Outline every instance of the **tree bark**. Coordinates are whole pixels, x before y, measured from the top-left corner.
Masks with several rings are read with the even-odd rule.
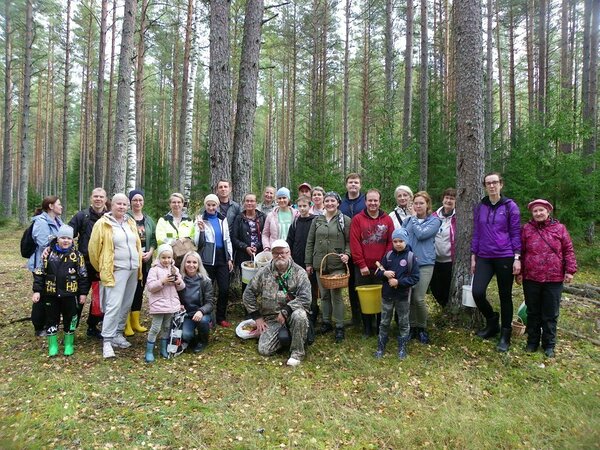
[[[5,78],[4,97],[3,143],[3,161],[2,184],[2,212],[5,217],[12,217],[13,185],[13,162],[12,139],[11,135],[13,126],[12,121],[12,105],[13,93],[12,70],[12,25],[10,11],[10,1],[5,1],[5,22],[4,26],[5,50],[5,61],[4,74]]]
[[[345,7],[345,29],[344,48],[343,83],[343,110],[342,125],[343,129],[342,146],[343,164],[342,168],[344,174],[348,174],[350,165],[349,144],[349,93],[350,89],[349,76],[350,71],[349,62],[350,36],[350,26],[351,0],[346,0]]]
[[[231,180],[231,151],[230,147],[231,125],[231,88],[229,32],[228,28],[230,4],[230,0],[211,0],[210,5],[210,65],[209,72],[210,76],[209,91],[209,145],[211,176],[211,190],[215,189],[219,179]]]
[[[493,121],[493,30],[492,19],[493,15],[492,0],[487,0],[486,15],[487,28],[486,45],[486,62],[485,99],[486,97],[484,114],[485,128],[485,160],[486,166],[491,167],[492,143]]]
[[[510,137],[510,149],[513,150],[516,142],[516,92],[515,69],[515,46],[514,23],[514,19],[513,4],[511,3],[509,7],[509,76],[509,91],[510,103],[509,107],[510,111],[509,127],[510,129],[509,133]]]
[[[116,123],[114,152],[111,165],[109,187],[108,191],[110,196],[116,193],[124,193],[126,186],[126,166],[125,162],[127,153],[127,134],[129,111],[131,74],[133,47],[133,39],[135,28],[135,23],[137,4],[136,0],[125,0],[125,6],[119,62],[119,68],[117,94]]]
[[[394,65],[394,50],[393,27],[393,0],[386,0],[385,5],[386,6],[384,39],[385,41],[385,56],[384,63],[385,83],[384,102],[385,106],[386,124],[389,135],[390,142],[393,137],[394,113],[394,88],[393,79],[394,73],[393,69]]]
[[[569,32],[570,4],[570,0],[562,0],[561,11],[561,39],[560,43],[561,53],[561,80],[560,109],[562,113],[562,119],[568,123],[573,113],[572,106],[572,81],[571,58],[569,50]],[[567,139],[560,142],[560,150],[564,153],[572,153],[573,149],[572,145],[572,141]]]
[[[140,24],[138,36],[136,58],[135,83],[135,124],[137,163],[137,167],[136,186],[144,186],[145,182],[144,177],[146,165],[146,131],[145,133],[146,113],[144,95],[145,73],[144,69],[145,63],[146,41],[146,34],[148,26],[147,20],[149,4],[148,0],[142,0],[140,18]]]
[[[457,195],[456,211],[457,229],[455,257],[453,268],[453,278],[454,282],[451,298],[451,305],[456,309],[461,303],[461,294],[462,286],[470,282],[470,245],[473,227],[473,209],[480,199],[482,192],[481,182],[484,173],[483,100],[483,72],[481,52],[483,42],[482,33],[481,0],[463,0],[455,3],[455,27],[454,34],[456,54],[456,79],[457,159],[456,163]]]
[[[538,31],[538,54],[539,58],[538,65],[538,82],[537,103],[538,119],[543,130],[546,120],[546,116],[545,112],[546,106],[547,77],[546,73],[547,63],[547,42],[546,38],[547,12],[547,0],[539,0],[539,17],[538,22],[539,26]]]
[[[65,65],[63,108],[63,116],[62,120],[63,124],[62,149],[62,179],[61,194],[64,212],[67,211],[67,190],[68,158],[68,106],[70,102],[69,98],[70,84],[70,24],[71,0],[67,0],[66,28],[65,45]]]
[[[264,6],[264,0],[248,0],[246,6],[239,76],[239,86],[237,98],[237,106],[233,150],[233,195],[235,199],[241,200],[246,192],[250,192],[251,182],[251,176],[254,123],[256,108],[257,91],[262,29],[262,21]]]
[[[412,63],[413,41],[413,19],[414,11],[413,0],[407,0],[406,17],[406,46],[404,60],[405,73],[404,88],[403,119],[403,135],[402,148],[406,151],[410,145],[411,137],[412,94]]]
[[[104,186],[106,152],[103,124],[104,124],[104,87],[105,65],[106,59],[105,55],[108,9],[108,0],[101,0],[101,16],[100,25],[99,48],[98,78],[97,93],[96,118],[96,141],[94,186]]]
[[[428,26],[427,19],[428,15],[427,8],[427,4],[428,0],[421,0],[421,57],[420,80],[420,167],[419,190],[426,190],[428,183],[428,145],[429,123],[429,101],[428,60]]]
[[[179,128],[180,132],[178,138],[178,178],[179,182],[178,191],[183,192],[185,188],[186,153],[185,149],[186,133],[185,131],[186,127],[187,117],[190,112],[188,110],[189,105],[188,100],[189,93],[188,88],[190,81],[190,56],[192,44],[192,26],[194,11],[194,0],[187,0],[187,6],[183,63],[181,90],[181,104],[179,122]]]
[[[113,0],[112,13],[111,53],[110,60],[108,95],[107,127],[106,140],[107,143],[106,148],[106,161],[112,161],[114,136],[113,129],[114,122],[113,121],[113,103],[114,81],[114,67],[116,43],[116,20],[117,0]],[[101,169],[105,172],[104,179],[104,184],[100,186],[106,186],[108,176],[107,171],[107,166],[105,163]]]

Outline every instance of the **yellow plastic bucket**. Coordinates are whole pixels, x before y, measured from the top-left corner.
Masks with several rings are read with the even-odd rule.
[[[358,294],[360,304],[361,308],[363,314],[377,314],[381,312],[382,289],[382,285],[364,285],[362,286],[358,286],[355,288]]]
[[[242,282],[245,284],[249,284],[250,282],[257,272],[259,268],[251,261],[246,261],[241,263],[241,274]]]

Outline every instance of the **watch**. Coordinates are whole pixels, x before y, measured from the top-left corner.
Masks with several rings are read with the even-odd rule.
[[[514,260],[517,261],[521,260],[520,259],[520,255],[518,254],[514,256]]]

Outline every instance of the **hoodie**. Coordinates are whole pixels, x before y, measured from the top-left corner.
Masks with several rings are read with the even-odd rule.
[[[355,216],[352,220],[350,228],[350,250],[354,265],[360,269],[365,267],[374,272],[376,266],[376,262],[380,261],[383,256],[387,251],[392,249],[392,235],[394,228],[392,220],[384,211],[380,210],[377,217],[373,218],[369,215],[365,207],[360,213]]]
[[[521,253],[521,241],[520,212],[518,207],[514,201],[503,196],[499,200],[494,206],[487,195],[475,208],[473,236],[471,246],[471,252],[480,258],[507,258]]]

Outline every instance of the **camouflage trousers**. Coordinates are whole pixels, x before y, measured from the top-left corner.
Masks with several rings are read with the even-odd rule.
[[[394,309],[398,316],[398,336],[408,336],[410,331],[409,321],[410,303],[407,299],[403,301],[396,299],[383,298],[382,303],[382,308],[379,332],[379,337],[383,339],[387,339],[391,322],[394,315]]]
[[[305,348],[309,324],[307,312],[302,309],[292,311],[294,312],[288,318],[286,324],[289,330],[291,336],[290,353],[290,357],[301,360],[305,357]],[[270,356],[277,352],[283,346],[279,340],[278,335],[282,325],[274,318],[267,321],[267,330],[261,334],[258,344],[258,353],[264,356]]]

